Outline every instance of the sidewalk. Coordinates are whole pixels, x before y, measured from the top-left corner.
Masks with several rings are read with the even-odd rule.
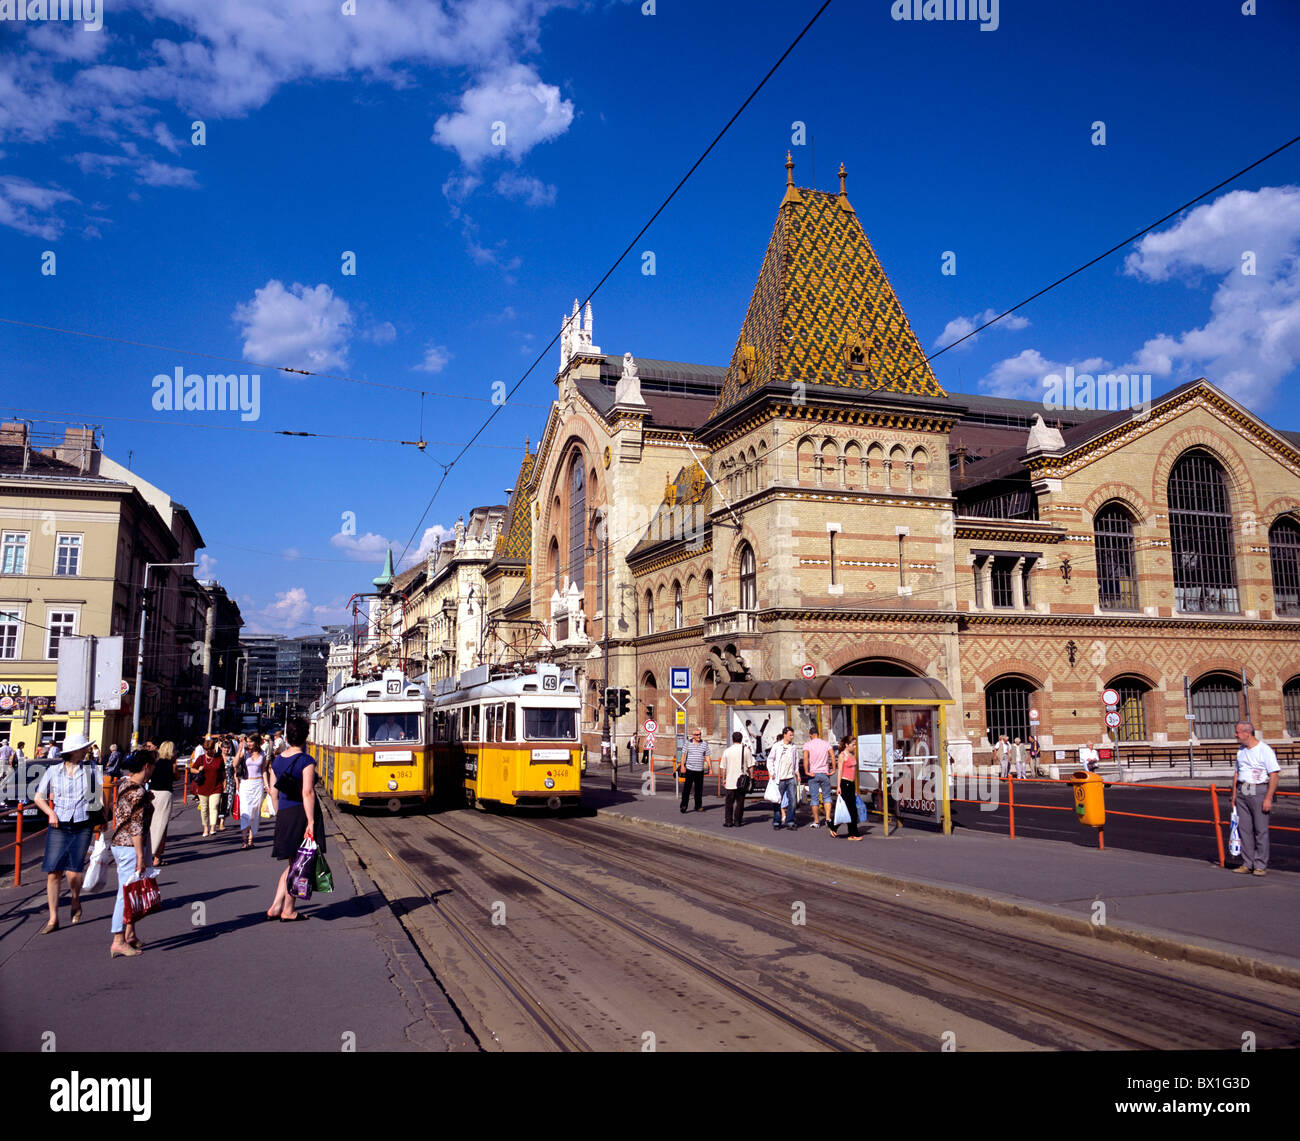
[[[378,891],[327,822],[327,857],[334,875],[335,892],[314,897],[300,909],[310,920],[293,925],[265,920],[283,864],[269,857],[274,821],[264,821],[254,851],[240,851],[238,824],[205,840],[194,804],[174,807],[160,881],[164,909],[142,920],[137,931],[148,947],[138,958],[109,958],[116,877],[111,870],[96,893],[83,895],[83,921],[72,927],[65,890],[58,931],[41,936],[47,916],[42,836],[24,845],[23,887],[13,888],[10,861],[0,893],[0,1051],[39,1051],[44,1046],[63,1051],[123,1049],[133,1051],[440,1051],[465,1045],[459,1020]]]
[[[1272,871],[1264,878],[1236,875],[1207,861],[972,832],[958,828],[948,837],[931,824],[909,822],[885,838],[880,817],[870,818],[861,844],[830,840],[826,828],[810,828],[808,807],[801,805],[797,832],[771,829],[771,806],[750,798],[742,829],[723,829],[723,800],[715,794],[717,776],[706,777],[703,811],[681,814],[672,777],[659,771],[656,796],[642,795],[643,767],[619,769],[619,792],[610,791],[609,770],[594,768],[583,781],[584,802],[599,813],[671,833],[688,832],[724,844],[784,853],[800,861],[855,869],[899,891],[926,894],[1029,918],[1066,930],[1121,941],[1166,958],[1187,959],[1300,987],[1300,874]],[[1105,926],[1093,924],[1094,901],[1105,903]]]

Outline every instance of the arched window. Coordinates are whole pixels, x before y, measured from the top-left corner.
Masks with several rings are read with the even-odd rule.
[[[648,672],[641,677],[640,710],[634,711],[640,715],[634,719],[639,722],[643,717],[654,719],[658,696],[656,679],[654,673]]]
[[[750,544],[746,543],[742,546],[740,560],[740,586],[739,607],[743,610],[750,610],[756,608],[756,562],[753,550]]]
[[[1194,683],[1191,691],[1192,709],[1195,719],[1191,724],[1197,737],[1201,740],[1223,740],[1235,738],[1235,723],[1241,719],[1240,698],[1241,687],[1240,678],[1227,674],[1210,674]]]
[[[1293,737],[1300,737],[1300,677],[1289,680],[1283,687],[1284,711],[1284,720],[1287,734]]]
[[[1096,551],[1099,603],[1102,609],[1134,610],[1138,608],[1132,519],[1120,504],[1111,503],[1104,506],[1094,517],[1094,534]]]
[[[673,602],[674,612],[674,629],[680,629],[684,625],[683,616],[683,597],[681,583],[674,581],[674,588]]]
[[[996,744],[1000,734],[1005,734],[1010,741],[1019,736],[1023,742],[1029,735],[1029,713],[1034,686],[1020,678],[1011,677],[997,680],[985,689],[987,735],[990,744]]]
[[[1300,615],[1300,527],[1292,518],[1284,517],[1277,521],[1269,531],[1269,539],[1275,612],[1280,615]]]
[[[645,597],[646,619],[646,634],[654,634],[654,602],[652,592],[647,589]]]
[[[554,591],[559,592],[561,588],[561,565],[559,553],[558,539],[552,538],[548,551],[549,567],[554,584]]]
[[[1120,699],[1117,709],[1121,719],[1121,724],[1113,733],[1122,741],[1146,741],[1150,739],[1147,729],[1145,697],[1151,688],[1142,679],[1132,676],[1123,676],[1112,681],[1109,686],[1118,692]]]
[[[582,458],[580,454],[574,456],[570,474],[569,497],[569,577],[581,594],[585,587],[585,545],[587,536],[586,489]]]
[[[712,616],[714,612],[714,581],[712,571],[707,571],[705,577],[706,615]]]
[[[1178,460],[1171,473],[1168,485],[1176,608],[1184,612],[1239,612],[1239,607],[1230,505],[1222,469],[1206,452],[1192,451]]]

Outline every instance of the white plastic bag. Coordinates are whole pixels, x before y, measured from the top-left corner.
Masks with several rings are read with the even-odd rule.
[[[82,885],[84,890],[92,892],[98,889],[104,881],[106,868],[115,864],[115,859],[102,831],[96,838],[88,858],[88,864]]]
[[[765,802],[778,805],[782,802],[782,798],[779,783],[773,779],[769,779],[766,786],[763,798]]]
[[[1231,822],[1228,846],[1228,851],[1231,856],[1236,857],[1240,856],[1242,849],[1240,840],[1238,814],[1237,810],[1234,806],[1231,816]]]
[[[850,823],[852,818],[849,810],[847,800],[843,795],[837,797],[837,800],[832,821],[835,826]]]

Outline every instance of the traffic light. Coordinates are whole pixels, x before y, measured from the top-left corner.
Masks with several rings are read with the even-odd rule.
[[[631,695],[629,690],[625,688],[617,689],[617,695],[616,716],[621,717],[626,715],[630,712],[631,702]]]
[[[618,690],[612,687],[606,687],[603,692],[603,705],[610,715],[614,717],[617,704],[617,698]]]

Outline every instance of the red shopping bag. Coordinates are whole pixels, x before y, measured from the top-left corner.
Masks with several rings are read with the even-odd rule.
[[[124,904],[124,922],[135,923],[145,916],[161,908],[161,895],[156,878],[145,876],[131,881],[123,886]]]
[[[240,815],[240,799],[238,791],[236,791],[233,798],[232,817],[237,819]]]

